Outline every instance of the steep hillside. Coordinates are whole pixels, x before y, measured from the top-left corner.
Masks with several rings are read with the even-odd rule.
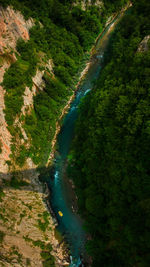
[[[28,21],[25,21],[22,15],[18,12],[14,12],[14,10],[9,7],[5,10],[5,9],[1,7],[0,10],[0,65],[1,63],[0,70],[1,68],[0,75],[0,83],[2,84],[5,71],[10,67],[10,65],[16,61],[16,54],[15,56],[16,48],[17,39],[22,38],[25,40],[29,40],[29,29],[33,26],[33,22],[30,18]],[[0,132],[1,142],[1,149],[0,160],[1,172],[7,173],[6,172],[8,171],[8,167],[6,163],[6,161],[10,159],[9,157],[10,153],[10,147],[11,137],[10,133],[7,128],[7,125],[5,121],[4,110],[5,104],[4,95],[5,91],[3,89],[1,84],[0,88],[1,98],[0,118],[1,124]]]
[[[49,262],[53,267],[54,263],[54,258],[50,254],[52,243],[54,251],[52,253],[55,257],[56,261],[56,265],[65,262],[65,256],[62,247],[56,239],[54,233],[54,222],[47,212],[47,208],[43,201],[47,195],[43,194],[43,187],[39,182],[38,178],[39,174],[36,170],[36,167],[32,160],[28,158],[25,164],[19,167],[11,156],[12,150],[12,143],[22,144],[26,139],[26,144],[30,145],[30,141],[22,127],[21,122],[16,118],[13,124],[21,130],[25,140],[23,140],[19,137],[13,141],[12,136],[8,128],[7,122],[5,119],[5,100],[6,92],[2,86],[3,78],[9,67],[17,61],[16,47],[17,41],[20,37],[25,41],[29,40],[29,30],[34,24],[33,19],[25,20],[19,11],[15,11],[9,7],[6,9],[0,7],[0,26],[1,30],[0,37],[0,80],[1,84],[0,89],[1,104],[0,111],[0,137],[1,141],[0,162],[0,183],[1,187],[0,192],[0,244],[1,248],[0,257],[0,266],[43,266],[45,257],[49,258]],[[38,70],[33,78],[33,84],[32,89],[25,87],[23,98],[23,103],[21,113],[23,115],[33,107],[33,95],[35,95],[39,86],[40,88],[43,83],[42,79],[43,71]],[[48,70],[52,69],[51,59],[44,65]],[[19,182],[20,178],[22,182]]]
[[[150,230],[149,226],[150,214],[150,182],[149,178],[150,168],[150,127],[150,109],[149,105],[150,101],[150,93],[149,89],[150,83],[150,41],[149,43],[150,5],[148,1],[133,1],[133,6],[123,18],[111,40],[108,52],[105,56],[105,66],[100,75],[99,79],[96,83],[94,90],[87,95],[80,108],[73,148],[70,157],[69,175],[73,178],[76,188],[78,199],[80,213],[86,221],[85,226],[89,235],[89,240],[87,243],[87,252],[92,256],[93,262],[92,266],[121,267],[131,266],[144,267],[149,266],[150,258],[149,250],[150,248]]]

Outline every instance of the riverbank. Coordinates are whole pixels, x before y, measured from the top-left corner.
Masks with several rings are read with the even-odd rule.
[[[74,100],[77,90],[78,92],[79,87],[83,81],[90,68],[93,63],[93,57],[96,52],[97,52],[96,48],[98,44],[98,43],[101,39],[102,36],[109,27],[110,27],[109,32],[112,31],[117,23],[118,22],[114,20],[120,15],[118,14],[122,14],[123,15],[125,11],[129,8],[130,5],[127,5],[126,7],[122,9],[120,13],[114,14],[112,17],[108,18],[108,19],[103,30],[98,36],[96,39],[94,44],[91,49],[89,54],[90,56],[87,62],[86,63],[84,68],[81,73],[79,77],[79,80],[75,86],[75,90],[71,92],[73,93],[72,94],[69,98],[66,105],[65,106],[62,110],[61,114],[58,121],[56,123],[56,127],[55,134],[52,141],[51,146],[51,152],[47,161],[46,166],[47,167],[52,165],[56,149],[57,137],[60,131],[61,127],[61,122],[63,118],[68,111],[73,100]],[[111,28],[110,26],[111,24]],[[120,17],[121,19],[121,16]],[[114,21],[114,24],[113,22]]]
[[[130,1],[121,11],[116,13],[110,17],[108,19],[103,30],[96,39],[95,46],[94,45],[93,49],[99,44],[98,43],[102,36],[105,32],[108,27],[109,29],[110,24],[113,28],[116,24],[118,22],[116,21],[118,16],[120,20],[121,18],[124,14],[126,10],[132,6],[132,4]],[[92,53],[91,54],[93,55],[95,51],[93,50],[92,49]],[[114,24],[113,22],[114,20]]]
[[[52,195],[50,200],[52,205],[52,209],[54,210],[58,220],[58,224],[63,233],[67,235],[71,245],[77,240],[82,244],[78,244],[73,247],[72,248],[74,252],[78,249],[78,253],[82,251],[81,247],[83,248],[84,244],[85,236],[82,229],[82,223],[79,223],[80,219],[76,218],[78,217],[76,213],[77,209],[75,206],[73,208],[70,204],[75,198],[69,195],[75,190],[72,183],[64,181],[65,179],[63,174],[65,167],[64,163],[66,162],[67,153],[69,146],[70,138],[68,135],[68,131],[72,135],[70,128],[74,126],[70,123],[74,120],[73,113],[76,109],[81,99],[92,86],[92,82],[93,78],[98,77],[101,67],[101,60],[102,52],[106,49],[107,45],[110,35],[118,21],[119,17],[114,23],[114,17],[109,25],[104,29],[103,34],[106,30],[105,36],[100,35],[99,37],[101,45],[100,46],[98,40],[94,46],[98,45],[97,50],[99,54],[97,54],[97,62],[93,61],[93,54],[91,48],[91,56],[84,69],[81,73],[79,81],[76,86],[77,90],[71,97],[65,108],[61,114],[61,118],[57,126],[57,133],[55,137],[53,149],[54,149],[53,154],[51,154],[50,160],[54,159],[55,150],[55,146],[57,141],[57,136],[60,131],[60,124],[63,117],[67,112],[72,102],[72,106],[63,123],[63,129],[59,137],[59,141],[58,158],[56,156],[56,162],[52,180],[50,183],[50,188],[52,188]],[[72,236],[74,232],[74,228],[72,224],[76,225],[77,222],[75,233],[76,237]],[[64,217],[60,218],[59,219],[58,212],[61,211]],[[86,76],[85,82],[81,86],[81,83]],[[80,239],[79,233],[83,235],[83,239]],[[67,184],[66,188],[64,191],[65,184]],[[102,45],[102,51],[99,50]],[[70,207],[72,211],[70,213]],[[107,37],[107,43],[106,40],[106,35]],[[75,222],[73,221],[75,217]],[[76,103],[76,99],[78,99]]]

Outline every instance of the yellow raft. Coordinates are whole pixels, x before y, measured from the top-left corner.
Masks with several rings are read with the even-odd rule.
[[[58,211],[59,216],[61,216],[62,218],[63,214],[61,211],[60,211]]]

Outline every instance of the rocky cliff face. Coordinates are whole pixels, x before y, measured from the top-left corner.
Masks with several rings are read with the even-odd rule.
[[[23,17],[20,12],[15,12],[12,8],[8,7],[7,9],[0,7],[0,83],[2,83],[5,71],[8,69],[11,64],[12,63],[16,61],[15,51],[16,45],[16,43],[19,38],[23,38],[25,40],[29,40],[29,30],[33,25],[34,23],[32,19],[25,21]],[[7,160],[10,160],[9,156],[11,151],[10,152],[11,136],[8,130],[3,111],[5,107],[4,100],[4,96],[5,92],[1,85],[0,87],[0,132],[1,148],[2,152],[0,155],[0,172],[7,173],[8,171],[8,167],[6,163]]]
[[[2,54],[8,53],[12,51],[13,53],[15,50],[16,44],[16,40],[17,42],[18,38],[22,38],[25,40],[29,40],[29,30],[33,25],[34,23],[32,19],[25,21],[21,13],[13,10],[13,9],[9,7],[6,9],[0,7],[0,54],[4,55]]]
[[[149,47],[149,45],[150,35],[146,36],[145,37],[141,42],[138,48],[138,52],[143,52],[148,51]]]
[[[64,254],[63,245],[59,245],[58,241],[55,237],[54,230],[55,226],[53,220],[47,212],[47,208],[43,201],[46,196],[43,192],[43,188],[38,179],[39,174],[31,159],[27,159],[27,160],[23,167],[15,167],[15,174],[10,172],[10,168],[8,163],[11,159],[11,135],[7,127],[4,113],[5,103],[4,99],[5,91],[1,84],[0,87],[0,162],[0,186],[3,181],[3,194],[0,190],[0,236],[2,236],[0,242],[0,266],[43,266],[43,260],[40,253],[45,249],[46,250],[48,244],[52,245],[53,249],[51,253],[56,258],[56,266],[60,266],[67,265]],[[0,8],[0,84],[2,83],[5,72],[16,59],[16,43],[19,38],[23,38],[26,42],[30,38],[29,33],[29,29],[34,25],[34,21],[31,19],[25,21],[20,12],[16,12],[10,6],[6,9]],[[21,114],[25,115],[33,106],[33,97],[38,91],[43,89],[44,85],[42,78],[44,72],[38,69],[35,76],[33,78],[33,85],[31,90],[26,86],[23,98],[25,103],[22,107]],[[23,178],[24,184],[19,190],[15,183],[12,189],[6,182],[13,176],[15,180],[18,174]],[[21,130],[23,138],[28,145],[29,141],[18,117],[14,122]],[[53,65],[50,59],[45,66],[51,73]],[[17,142],[25,142],[19,139]]]
[[[83,10],[86,10],[89,6],[94,5],[99,7],[100,9],[103,5],[103,2],[100,0],[94,0],[96,1],[90,0],[77,0],[79,1],[75,1],[77,2],[72,4],[76,5],[80,5]]]

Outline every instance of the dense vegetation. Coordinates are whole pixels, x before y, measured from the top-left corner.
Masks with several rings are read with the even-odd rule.
[[[87,251],[93,257],[93,262],[92,266],[115,267],[125,267],[129,266],[148,267],[150,262],[150,182],[149,178],[150,170],[150,150],[149,146],[150,142],[150,109],[149,105],[150,101],[150,44],[148,50],[142,51],[138,50],[139,45],[145,36],[149,35],[150,13],[150,2],[137,0],[133,2],[133,7],[122,20],[112,38],[108,53],[105,60],[105,66],[93,91],[88,94],[80,107],[79,117],[77,122],[73,148],[70,157],[69,174],[73,177],[79,201],[79,210],[85,220],[85,226],[91,238],[87,243]]]
[[[99,8],[93,5],[89,6],[87,10],[83,11],[79,5],[73,5],[73,3],[81,1],[70,1],[46,0],[38,1],[34,0],[30,1],[24,0],[6,0],[0,2],[3,6],[12,5],[15,9],[20,10],[27,20],[30,16],[35,19],[35,24],[30,31],[30,40],[26,42],[19,40],[17,46],[17,61],[13,63],[5,74],[3,85],[6,90],[5,99],[5,114],[9,129],[13,137],[12,154],[12,158],[19,166],[23,166],[26,158],[31,157],[36,164],[43,164],[46,160],[51,147],[51,141],[55,132],[55,124],[59,117],[60,113],[73,89],[79,75],[80,70],[87,55],[86,53],[90,48],[96,37],[101,30],[109,14],[121,7],[126,1],[121,2],[116,0],[113,5],[109,0],[104,1],[106,5],[99,9]],[[34,108],[29,112],[28,110],[26,116],[21,116],[21,109],[23,105],[23,94],[27,85],[31,90],[33,83],[32,78],[35,74],[37,69],[46,71],[42,79],[45,81],[45,87],[43,91],[37,88],[37,94],[34,98]],[[31,146],[29,147],[26,140],[19,142],[25,138],[19,126],[20,122],[23,125],[27,135],[31,142]],[[54,63],[53,70],[54,73],[50,72],[46,65],[51,57]]]

